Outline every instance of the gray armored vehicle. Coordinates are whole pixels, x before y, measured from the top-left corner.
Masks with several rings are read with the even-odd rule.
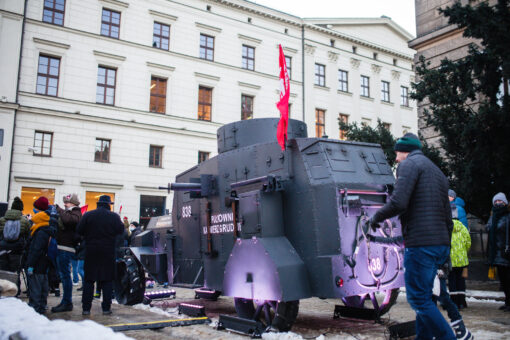
[[[172,215],[152,219],[147,230],[139,235],[119,268],[116,292],[120,303],[139,303],[143,297],[144,283],[143,269],[158,282],[189,287],[196,287],[234,298],[236,311],[240,317],[258,320],[281,331],[289,330],[298,314],[299,300],[312,297],[341,299],[347,307],[364,308],[365,300],[371,301],[378,316],[387,312],[396,300],[399,287],[403,286],[403,255],[401,249],[372,244],[367,239],[367,232],[384,238],[402,235],[398,219],[387,220],[376,233],[367,227],[366,220],[385,203],[393,188],[394,176],[379,145],[319,138],[307,138],[306,124],[295,120],[289,120],[286,150],[282,151],[275,138],[278,119],[255,119],[227,124],[217,131],[218,155],[178,175],[175,182],[164,188],[174,191]]]

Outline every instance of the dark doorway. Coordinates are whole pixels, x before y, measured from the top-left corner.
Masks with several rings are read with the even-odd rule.
[[[148,224],[151,217],[159,216],[163,215],[165,211],[166,201],[166,197],[160,196],[140,195],[140,224],[145,228]]]

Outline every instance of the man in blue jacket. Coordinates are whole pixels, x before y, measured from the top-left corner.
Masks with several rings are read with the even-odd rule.
[[[407,133],[396,142],[395,149],[399,165],[397,169],[397,178],[393,192],[387,203],[372,216],[369,223],[374,230],[380,227],[379,223],[399,214],[405,246],[404,258],[406,291],[408,302],[416,313],[416,339],[425,339],[452,340],[456,338],[450,326],[436,306],[432,301],[432,291],[434,279],[438,268],[445,263],[450,251],[450,242],[453,225],[448,197],[448,182],[441,170],[428,159],[421,151],[421,144],[417,136],[411,133]]]

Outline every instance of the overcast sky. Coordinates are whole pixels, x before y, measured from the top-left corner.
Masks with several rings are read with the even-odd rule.
[[[379,17],[383,15],[389,16],[395,22],[414,36],[416,35],[415,19],[414,0],[322,0],[249,0],[252,2],[294,15],[301,17]]]

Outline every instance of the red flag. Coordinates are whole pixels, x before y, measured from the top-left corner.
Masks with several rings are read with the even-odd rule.
[[[84,212],[87,212],[88,208],[88,205],[85,205],[81,207],[81,211],[82,215],[86,213]]]
[[[120,205],[119,214],[120,216],[122,209],[122,205]]]
[[[289,81],[289,77],[287,69],[285,57],[283,51],[281,44],[279,46],[279,60],[280,94],[280,101],[276,104],[278,109],[280,112],[280,120],[277,127],[277,140],[283,151],[285,150],[285,143],[287,139],[288,115],[288,107],[290,86]]]

